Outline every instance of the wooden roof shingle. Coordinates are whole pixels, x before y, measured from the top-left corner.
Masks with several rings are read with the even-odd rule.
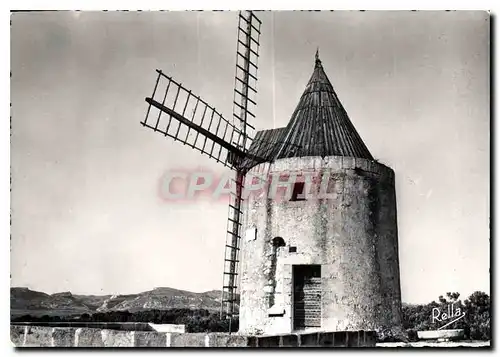
[[[342,156],[368,159],[373,160],[372,156],[351,122],[324,70],[321,61],[316,53],[315,67],[311,77],[287,126],[283,128],[258,131],[249,151],[256,156],[265,157],[267,162],[282,158],[314,156]]]

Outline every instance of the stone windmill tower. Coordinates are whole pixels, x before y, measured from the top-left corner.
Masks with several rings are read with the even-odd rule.
[[[282,200],[272,196],[278,186],[269,183],[259,194],[251,194],[243,203],[243,232],[240,255],[240,333],[284,333],[312,328],[325,331],[390,329],[397,333],[401,327],[401,306],[395,181],[393,169],[375,161],[348,117],[325,72],[317,52],[314,71],[286,128],[264,130],[257,133],[254,142],[276,142],[272,160],[254,166],[248,174],[272,178],[287,175],[288,179],[278,185],[288,185],[287,194]],[[313,196],[319,186],[327,188],[325,198],[320,195]],[[316,185],[309,177],[320,178],[326,186]],[[249,150],[259,157],[259,148],[252,145]],[[307,198],[301,193],[311,193]]]
[[[353,126],[324,71],[317,52],[313,74],[287,127],[254,133],[257,73],[261,30],[261,21],[252,10],[238,13],[236,68],[232,119],[226,119],[213,107],[180,83],[159,70],[152,96],[145,98],[148,105],[146,117],[141,123],[144,127],[189,147],[233,170],[235,174],[232,183],[236,190],[230,194],[221,299],[221,317],[230,318],[229,332],[232,318],[239,316],[240,333],[285,333],[297,330],[317,329],[325,331],[354,330],[401,329],[401,313],[396,206],[394,174],[391,169],[375,161]],[[263,174],[267,177],[289,175],[288,197],[280,200],[272,196],[280,179],[274,180],[259,194],[247,195],[250,179]]]

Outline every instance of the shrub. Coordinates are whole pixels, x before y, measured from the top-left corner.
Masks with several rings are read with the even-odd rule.
[[[438,302],[434,301],[428,304],[403,304],[403,327],[407,330],[409,340],[417,340],[416,331],[425,330],[432,330],[438,327],[432,320],[432,312],[433,308],[439,308],[443,311],[446,311],[448,305],[453,303],[454,309],[460,308],[460,310],[466,314],[463,318],[451,324],[446,328],[464,329],[464,335],[466,339],[479,340],[491,340],[490,317],[490,297],[484,292],[477,291],[472,294],[463,302],[459,299],[460,293],[447,293],[443,296],[438,297]]]

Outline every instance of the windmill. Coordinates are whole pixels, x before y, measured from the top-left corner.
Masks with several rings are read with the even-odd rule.
[[[237,36],[237,52],[232,121],[227,120],[213,107],[169,76],[159,70],[152,96],[147,98],[148,107],[145,120],[141,122],[143,126],[190,147],[204,154],[236,172],[232,183],[236,190],[230,197],[226,237],[221,305],[221,317],[231,318],[237,315],[236,307],[238,302],[237,283],[241,231],[242,203],[242,190],[245,176],[249,169],[257,164],[271,160],[274,152],[276,141],[254,140],[255,127],[251,124],[255,117],[254,110],[256,103],[257,64],[258,60],[261,22],[252,11],[239,12]]]

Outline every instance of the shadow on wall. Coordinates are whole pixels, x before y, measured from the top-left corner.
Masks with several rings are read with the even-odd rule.
[[[276,277],[277,261],[280,249],[286,245],[284,239],[281,237],[275,237],[272,241],[271,265],[270,270],[268,277],[268,281],[271,282],[269,295],[268,296],[268,309],[274,305],[275,301],[276,283],[277,285]]]

